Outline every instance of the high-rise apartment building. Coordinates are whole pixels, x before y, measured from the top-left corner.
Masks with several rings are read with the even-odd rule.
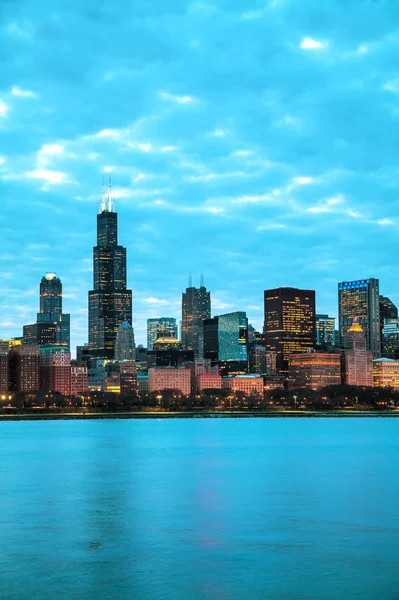
[[[212,365],[214,365],[218,362],[219,358],[219,351],[218,328],[218,324],[219,316],[214,317],[203,321],[203,350],[204,358],[211,360]]]
[[[88,380],[88,367],[85,365],[71,365],[71,395],[74,396],[87,393],[89,389]]]
[[[38,345],[24,345],[15,346],[10,348],[9,357],[9,374],[10,390],[22,392],[38,391],[40,388],[40,372],[39,349]]]
[[[276,367],[278,372],[288,372],[288,358],[290,354],[306,352],[315,348],[316,338],[315,311],[315,291],[294,288],[282,287],[277,289],[265,290],[264,295],[264,336],[267,350],[276,353]]]
[[[125,319],[132,325],[132,291],[127,289],[126,258],[126,249],[118,244],[118,227],[117,214],[114,210],[110,189],[109,189],[107,201],[104,195],[97,218],[97,244],[93,250],[93,260],[94,264],[93,277],[93,290],[89,292],[89,346],[92,357],[100,359],[114,359],[116,337],[118,328]]]
[[[71,352],[62,346],[47,346],[40,348],[40,390],[44,392],[58,392],[65,395],[71,394]]]
[[[153,318],[147,319],[147,346],[148,350],[152,350],[154,345],[155,341],[159,338],[160,334],[165,334],[173,338],[178,338],[178,329],[176,319],[172,317],[161,317],[157,318]]]
[[[381,358],[373,360],[373,381],[374,387],[389,387],[398,390],[399,388],[399,360],[395,360],[387,358]]]
[[[135,361],[126,361],[120,364],[120,388],[121,394],[128,395],[136,395],[138,391],[137,386],[137,369]]]
[[[128,321],[125,321],[118,327],[117,332],[115,346],[115,360],[120,361],[131,361],[135,359],[135,347],[133,327]]]
[[[340,344],[343,345],[346,334],[351,327],[354,319],[361,325],[366,337],[367,349],[373,353],[374,358],[381,356],[381,335],[379,287],[379,280],[374,278],[365,279],[347,282],[338,283],[339,322]]]
[[[7,393],[9,389],[9,340],[0,340],[0,393]]]
[[[24,326],[23,329],[23,343],[29,345],[36,345],[43,346],[47,344],[60,345],[70,349],[70,315],[62,313],[62,283],[55,273],[48,273],[41,279],[40,286],[40,306],[37,318],[36,323]]]
[[[362,386],[373,386],[373,352],[367,349],[367,341],[364,330],[356,318],[352,321],[352,325],[347,331],[344,338],[344,344],[346,349],[344,351],[344,363],[345,367],[344,374],[344,382],[349,385]]]
[[[335,318],[329,316],[325,314],[316,314],[316,345],[324,350],[335,346]]]
[[[201,284],[200,288],[189,286],[182,295],[182,323],[181,336],[183,349],[188,350],[193,350],[195,358],[203,358],[203,320],[211,318],[211,303],[210,292],[206,290],[205,286]]]

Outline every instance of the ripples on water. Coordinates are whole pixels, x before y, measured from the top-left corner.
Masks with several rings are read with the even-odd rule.
[[[180,600],[193,599],[222,600],[330,600],[334,599],[399,600],[399,419],[334,419],[220,419],[57,421],[0,423],[0,598],[14,600],[111,599]]]

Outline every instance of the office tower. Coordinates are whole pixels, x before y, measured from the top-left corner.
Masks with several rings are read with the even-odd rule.
[[[374,358],[380,357],[381,351],[380,311],[379,290],[379,280],[374,278],[359,280],[348,282],[342,282],[338,284],[339,320],[340,343],[343,343],[347,332],[351,327],[354,319],[356,318],[366,335],[367,349],[372,351]]]
[[[161,333],[153,345],[153,350],[147,352],[148,368],[159,367],[177,367],[194,361],[194,354],[193,350],[186,350],[182,349],[182,345],[176,337],[170,337],[166,331]]]
[[[214,365],[218,362],[219,358],[219,352],[218,329],[218,323],[219,317],[217,316],[212,318],[204,320],[203,323],[203,342],[204,358],[211,360],[212,365]]]
[[[77,346],[76,349],[76,364],[79,365],[89,366],[91,356],[90,354],[90,350],[87,343],[82,346]]]
[[[48,344],[64,346],[69,349],[70,347],[70,315],[62,313],[62,283],[55,273],[48,273],[41,279],[40,286],[40,306],[36,321],[37,322],[23,327],[23,344],[44,346]]]
[[[121,394],[126,395],[136,395],[138,391],[137,388],[137,369],[135,361],[126,361],[120,364],[120,388]]]
[[[218,316],[218,358],[222,374],[231,373],[248,373],[248,351],[247,347],[248,341],[248,321],[245,312],[239,311]]]
[[[398,318],[385,318],[384,321],[384,326],[382,330],[381,347],[381,352],[383,357],[388,358],[395,359],[399,358],[399,329]]]
[[[195,288],[190,285],[182,295],[182,325],[181,334],[183,349],[188,350],[193,350],[195,358],[203,358],[203,320],[211,318],[211,303],[210,294],[203,285],[201,279],[201,284],[200,288]]]
[[[10,349],[9,356],[9,374],[10,390],[14,391],[25,392],[38,391],[40,388],[40,378],[39,345],[16,345]]]
[[[387,358],[381,358],[373,360],[373,383],[374,387],[389,387],[398,390],[399,388],[399,360],[395,360]]]
[[[316,345],[324,350],[332,348],[335,346],[335,318],[329,316],[325,314],[316,314]]]
[[[315,314],[315,292],[311,290],[305,290],[294,288],[282,287],[277,289],[265,290],[264,295],[264,329],[265,343],[267,350],[276,353],[276,368],[279,373],[288,373],[288,355],[295,353],[302,353],[314,349],[316,341]]]
[[[165,333],[174,338],[178,338],[178,331],[176,319],[172,317],[160,317],[158,318],[153,318],[147,319],[147,346],[148,350],[152,350],[155,342],[159,337],[161,333]]]
[[[128,321],[124,321],[118,328],[116,337],[115,346],[115,360],[120,361],[128,360],[129,361],[135,360],[135,347],[133,327]]]
[[[344,356],[344,382],[349,385],[364,386],[373,386],[373,352],[367,349],[367,341],[364,330],[356,318],[352,321],[352,325],[347,331],[344,338],[345,351],[343,352]]]
[[[88,367],[85,365],[71,365],[71,395],[75,396],[79,394],[85,394],[89,391],[88,378]]]
[[[138,345],[135,352],[135,357],[138,370],[142,373],[143,371],[147,371],[148,363],[148,352],[147,348],[146,348],[141,345]]]
[[[93,250],[93,290],[89,292],[89,346],[92,357],[100,359],[114,359],[117,329],[125,319],[132,325],[132,292],[126,288],[127,279],[126,270],[126,249],[118,244],[118,229],[117,214],[114,210],[110,188],[109,188],[107,201],[104,195],[97,218],[97,244]]]
[[[162,396],[162,391],[167,390],[176,390],[184,395],[189,396],[191,392],[191,373],[189,369],[183,368],[177,368],[166,367],[162,368],[149,368],[148,373],[148,388],[150,393],[155,392],[160,392]]]
[[[312,390],[318,390],[326,386],[333,385],[337,385],[341,383],[341,355],[338,353],[302,353],[298,354],[293,354],[289,356],[289,378],[295,380],[299,385]]]
[[[69,350],[62,346],[47,346],[40,348],[40,390],[44,392],[58,392],[65,395],[71,394],[71,355]]]
[[[0,340],[0,393],[7,393],[9,389],[9,340]]]

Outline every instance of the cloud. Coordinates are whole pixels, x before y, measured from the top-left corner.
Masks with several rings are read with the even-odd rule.
[[[381,226],[391,226],[395,224],[391,219],[386,218],[382,218],[382,219],[377,220],[377,224]]]
[[[166,101],[178,104],[190,104],[196,101],[192,96],[186,95],[176,95],[166,92],[159,92],[159,94],[160,98]]]
[[[305,50],[318,50],[327,48],[328,44],[326,41],[320,41],[310,37],[307,37],[303,38],[300,44],[300,48],[301,48]]]
[[[8,113],[9,109],[9,107],[4,101],[0,99],[0,117],[6,117]]]
[[[160,299],[152,297],[150,297],[144,299],[144,302],[150,304],[156,304],[163,305],[168,304],[168,301],[164,299]]]
[[[32,91],[27,89],[23,89],[17,86],[16,86],[11,89],[12,96],[13,95],[22,98],[38,98],[38,94]]]
[[[36,170],[25,173],[25,176],[29,179],[35,179],[40,180],[47,184],[53,185],[57,185],[69,182],[67,173],[56,171],[49,170],[45,169],[38,169]]]

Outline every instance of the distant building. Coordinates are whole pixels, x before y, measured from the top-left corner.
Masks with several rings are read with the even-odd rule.
[[[88,370],[88,379],[89,391],[92,392],[98,391],[101,392],[105,391],[105,381],[107,376],[107,372],[104,366],[102,361],[98,359],[92,361]]]
[[[0,393],[7,393],[9,390],[9,340],[0,340]]]
[[[149,386],[148,375],[138,375],[138,382],[137,380],[138,388],[138,392],[140,396],[147,394],[149,391]]]
[[[150,368],[148,371],[149,393],[170,389],[178,390],[184,395],[189,396],[191,393],[191,374],[189,369],[181,368]]]
[[[203,358],[203,320],[211,318],[211,302],[210,293],[203,284],[199,288],[189,286],[182,295],[182,326],[181,335],[182,345],[184,350],[192,350],[194,353],[194,358]]]
[[[71,395],[71,355],[69,350],[62,346],[47,346],[40,349],[40,390],[44,392],[58,392],[64,395]]]
[[[335,318],[329,316],[325,314],[316,314],[316,345],[323,350],[332,349],[335,345]]]
[[[135,354],[137,367],[139,372],[142,373],[147,371],[148,365],[148,352],[147,348],[143,347],[144,346],[140,345],[136,347],[136,349]]]
[[[27,345],[58,345],[70,349],[70,315],[62,313],[62,283],[55,273],[48,273],[41,279],[40,286],[40,307],[36,323],[23,326],[23,343]]]
[[[137,387],[137,369],[135,361],[125,361],[120,364],[120,388],[121,394],[128,395],[136,395],[138,390]]]
[[[263,395],[264,387],[264,383],[262,377],[258,375],[238,375],[234,376],[229,376],[223,377],[222,384],[223,389],[229,389],[234,392],[240,391],[245,393],[250,394],[255,392]]]
[[[333,385],[337,385],[341,383],[341,355],[337,353],[302,353],[289,355],[289,369],[288,378],[295,379],[297,383],[306,388],[314,390],[318,390],[326,386]]]
[[[340,344],[344,343],[346,334],[351,327],[354,319],[356,318],[358,323],[362,328],[366,337],[367,349],[372,352],[375,359],[381,356],[381,335],[379,287],[379,280],[374,278],[365,279],[347,282],[338,283],[339,320]]]
[[[114,358],[118,361],[123,361],[125,360],[130,361],[134,360],[135,356],[135,347],[133,327],[129,322],[125,320],[119,327],[118,326],[115,344],[115,353]]]
[[[395,360],[387,358],[381,358],[373,360],[373,381],[375,387],[390,387],[395,389],[399,389],[399,360]]]
[[[71,368],[71,395],[74,396],[81,394],[85,394],[89,391],[88,378],[88,367],[83,365],[72,365]]]
[[[384,318],[384,326],[382,330],[382,353],[383,357],[394,359],[399,358],[399,327],[398,318]]]
[[[187,366],[190,368],[192,376],[192,389],[198,392],[208,389],[221,389],[222,385],[222,379],[219,373],[219,366],[212,366],[211,360],[207,359],[199,359]]]
[[[160,336],[160,334],[165,334],[169,337],[178,338],[178,329],[176,319],[172,317],[160,317],[158,318],[153,318],[147,319],[147,346],[148,350],[152,350],[155,342]]]
[[[97,219],[97,244],[93,249],[93,290],[89,291],[88,299],[89,307],[88,323],[89,333],[89,346],[93,359],[113,359],[115,354],[115,346],[117,330],[124,320],[132,324],[132,291],[127,288],[126,250],[123,246],[118,245],[118,216],[114,209],[110,187],[107,199],[104,194]]]
[[[9,374],[10,390],[14,391],[25,392],[38,391],[40,388],[40,349],[38,345],[16,345],[10,349],[9,358]]]
[[[267,351],[265,346],[256,344],[250,346],[249,353],[249,372],[267,375],[272,375],[276,374],[276,352]]]
[[[283,287],[264,291],[264,335],[267,350],[271,351],[276,353],[276,367],[278,373],[288,373],[288,358],[290,354],[306,352],[314,349],[316,342],[315,303],[315,292],[311,290],[305,290],[294,288]]]
[[[221,371],[225,374],[229,373],[244,374],[248,372],[248,320],[245,312],[239,311],[218,316],[218,358]]]
[[[153,344],[153,350],[148,351],[148,368],[161,367],[175,367],[182,366],[186,363],[194,361],[194,354],[193,350],[183,350],[180,341],[175,337],[170,337],[167,332],[160,332],[160,334]]]
[[[221,375],[204,373],[205,374],[196,375],[194,379],[194,389],[199,392],[209,389],[222,389],[222,379]]]
[[[218,329],[218,325],[219,317],[217,316],[212,318],[206,319],[203,322],[203,353],[205,359],[210,359],[213,365],[217,364],[219,359],[219,352]]]
[[[344,354],[344,364],[345,368],[344,375],[345,383],[349,385],[364,386],[373,386],[373,353],[367,349],[367,340],[363,328],[355,317],[352,325],[347,331],[345,335],[344,342],[345,347]]]

